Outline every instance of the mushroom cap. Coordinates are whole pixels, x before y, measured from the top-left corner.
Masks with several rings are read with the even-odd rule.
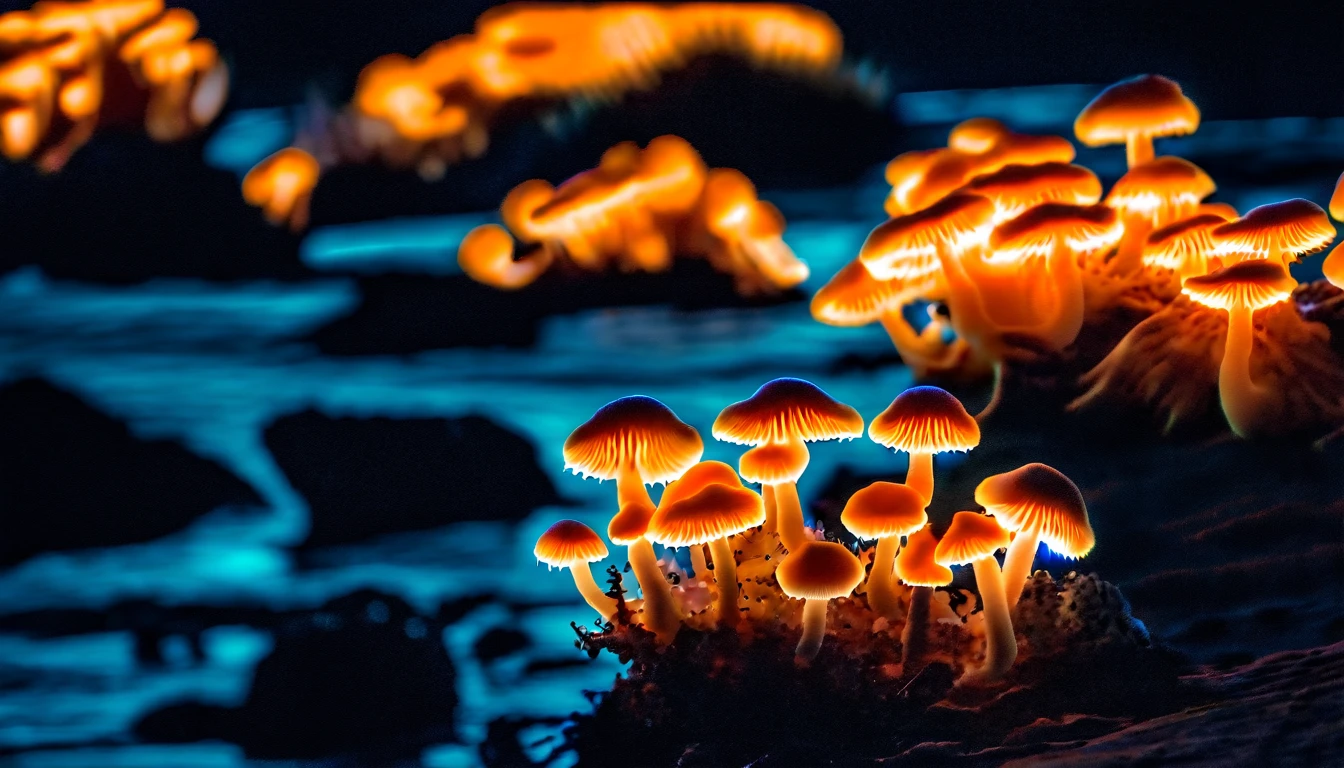
[[[906,545],[899,552],[895,561],[895,572],[899,579],[906,584],[913,587],[935,587],[950,584],[954,575],[948,567],[937,563],[934,559],[938,541],[934,536],[930,527],[927,525],[907,537]]]
[[[860,260],[855,259],[844,267],[816,292],[810,304],[812,317],[825,324],[844,327],[865,325],[876,321],[896,307],[905,294],[903,281],[893,280],[880,281],[874,278]]]
[[[253,205],[261,206],[266,204],[278,185],[305,192],[312,189],[321,172],[320,164],[310,153],[295,147],[285,147],[264,159],[247,172],[242,183],[242,191],[245,201]]]
[[[994,516],[1002,527],[1010,531],[1038,531],[1043,542],[1055,553],[1069,558],[1081,558],[1096,545],[1082,493],[1071,480],[1058,470],[1041,463],[1030,463],[1010,472],[990,476],[981,482],[975,492],[975,501],[986,508],[987,514]]]
[[[752,445],[799,440],[806,442],[856,438],[863,434],[863,420],[856,410],[835,400],[811,382],[794,378],[778,378],[763,385],[749,398],[726,407],[717,417],[713,426],[713,437],[727,442]]]
[[[997,550],[1008,546],[1010,542],[1009,533],[995,519],[976,512],[963,511],[954,514],[950,526],[936,546],[934,557],[936,563],[945,566],[964,565],[986,557],[992,557]]]
[[[651,503],[642,499],[627,504],[610,520],[608,527],[608,537],[614,544],[627,546],[634,543],[645,536],[650,521],[657,508]]]
[[[1193,102],[1186,97],[1177,83],[1159,75],[1144,75],[1114,83],[1105,89],[1086,105],[1075,120],[1074,131],[1078,139],[1089,147],[1124,142],[1132,135],[1165,136],[1189,134],[1196,130],[1200,121],[1200,112]]]
[[[1209,213],[1221,216],[1228,221],[1238,218],[1239,214],[1233,205],[1223,202],[1206,202],[1199,204],[1198,213],[1202,214]]]
[[[787,482],[796,482],[803,474],[809,462],[810,455],[804,444],[796,441],[785,443],[772,443],[753,447],[742,455],[739,462],[739,470],[742,478],[748,482],[772,485]]]
[[[1299,257],[1323,251],[1334,239],[1337,233],[1323,209],[1308,200],[1297,198],[1256,207],[1240,218],[1217,227],[1212,234],[1217,244],[1211,255],[1219,255],[1224,252],[1241,253],[1252,251],[1260,254],[1259,258],[1267,258],[1273,248]]]
[[[1288,299],[1297,283],[1277,260],[1256,259],[1240,262],[1205,275],[1187,278],[1184,282],[1183,292],[1193,300],[1210,308],[1230,310],[1235,307],[1245,307],[1254,311]]]
[[[699,460],[703,452],[703,443],[697,431],[677,418],[673,412],[658,400],[644,396],[628,396],[608,403],[568,436],[563,449],[567,468],[583,476],[604,480],[616,478],[622,466],[631,461],[645,484],[666,483],[678,478]]]
[[[1060,202],[1078,205],[1093,205],[1100,200],[1102,192],[1101,182],[1092,171],[1081,166],[1058,162],[1048,162],[1034,165],[1010,164],[993,173],[976,177],[963,187],[963,191],[984,196],[992,201],[997,208],[996,219],[1003,222],[1038,204],[1049,202]]]
[[[973,154],[983,154],[993,149],[1000,140],[1012,132],[1001,122],[990,117],[973,117],[958,124],[950,130],[947,144],[949,148],[962,152]]]
[[[1170,216],[1172,211],[1197,206],[1201,200],[1216,191],[1216,185],[1210,176],[1196,165],[1180,157],[1166,156],[1157,158],[1132,169],[1118,180],[1106,197],[1105,204],[1128,216],[1141,216],[1158,223]]]
[[[717,540],[763,524],[766,518],[763,501],[759,495],[745,487],[720,484],[710,484],[692,496],[659,507],[650,521],[646,535],[650,540],[671,547],[694,546]]]
[[[535,544],[534,553],[539,562],[556,567],[567,567],[599,561],[607,557],[608,551],[605,544],[596,532],[582,522],[566,519],[555,523],[544,532]]]
[[[740,487],[742,483],[735,470],[728,464],[718,461],[702,461],[691,467],[678,479],[667,485],[663,492],[659,502],[660,506],[666,506],[693,495],[709,485],[718,484]]]
[[[899,279],[908,280],[917,279],[937,272],[940,268],[937,254],[942,247],[956,252],[987,237],[995,210],[993,203],[986,198],[975,195],[957,193],[950,195],[920,211],[891,219],[873,230],[862,247],[859,258],[872,274],[880,280]]]
[[[1341,174],[1333,193],[1329,203],[1329,213],[1335,220],[1344,221],[1344,174]]]
[[[864,578],[864,566],[846,547],[836,542],[809,541],[785,557],[775,572],[780,589],[791,598],[828,600],[850,595]]]
[[[1035,255],[1047,255],[1059,240],[1070,250],[1075,253],[1089,253],[1109,248],[1120,240],[1124,231],[1123,224],[1113,209],[1103,205],[1080,206],[1056,202],[1047,202],[1036,206],[1017,217],[1001,224],[990,234],[990,245],[1001,259],[1011,253],[1017,260]]]
[[[1212,231],[1228,220],[1219,212],[1203,212],[1149,232],[1143,254],[1143,260],[1146,265],[1180,271],[1189,261],[1205,259],[1214,246]]]
[[[885,180],[893,187],[884,204],[884,209],[889,216],[897,216],[916,210],[910,203],[910,198],[915,189],[922,183],[927,172],[940,155],[945,154],[947,150],[940,148],[909,151],[901,154],[888,163],[885,169]]]
[[[909,535],[926,526],[928,519],[925,510],[926,503],[919,492],[903,484],[877,481],[855,492],[847,501],[841,516],[842,524],[859,539],[874,539]]]
[[[980,172],[984,173],[996,171],[1009,164],[1034,165],[1048,163],[1070,163],[1076,158],[1076,151],[1071,142],[1061,136],[1049,135],[1034,135],[1010,133],[1001,138],[985,163],[981,165]]]
[[[980,443],[980,427],[957,398],[939,387],[919,386],[904,390],[886,409],[874,418],[868,429],[869,439],[893,450],[911,453],[937,453],[951,451],[968,451]]]

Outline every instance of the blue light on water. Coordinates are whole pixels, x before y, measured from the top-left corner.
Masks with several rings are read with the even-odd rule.
[[[454,274],[460,271],[456,259],[458,244],[472,228],[496,220],[495,216],[487,214],[464,214],[448,216],[396,219],[317,228],[301,244],[301,257],[304,263],[316,270],[360,273],[409,272],[439,275]]]
[[[234,172],[241,177],[260,160],[288,144],[294,132],[291,110],[287,108],[270,108],[234,111],[230,113],[204,147],[204,160],[210,166]]]

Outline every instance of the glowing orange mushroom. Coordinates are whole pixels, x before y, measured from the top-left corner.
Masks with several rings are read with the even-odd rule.
[[[1329,211],[1331,216],[1338,221],[1344,221],[1344,174],[1341,174],[1329,203]]]
[[[970,564],[973,568],[984,614],[986,634],[986,652],[983,666],[963,676],[962,681],[969,683],[994,682],[1001,678],[1017,658],[1017,644],[1005,595],[1003,580],[995,555],[998,550],[1010,546],[1008,532],[994,519],[978,513],[962,511],[955,514],[948,529],[936,546],[934,558],[937,564],[947,567]]]
[[[616,614],[616,602],[599,587],[593,577],[589,564],[606,558],[609,552],[601,539],[592,529],[580,522],[572,520],[561,520],[543,532],[533,551],[538,561],[552,567],[566,568],[570,571],[580,593],[591,607],[608,620]]]
[[[1210,253],[1215,246],[1212,231],[1229,220],[1219,213],[1201,213],[1152,231],[1148,236],[1142,255],[1144,266],[1171,270],[1179,280],[1207,273],[1210,269]]]
[[[905,626],[902,633],[902,664],[904,672],[909,673],[922,664],[927,647],[927,630],[930,614],[932,593],[934,588],[950,584],[955,576],[949,568],[939,564],[934,559],[938,542],[927,525],[907,537],[906,546],[901,549],[895,561],[895,573],[901,581],[911,587],[911,591]]]
[[[1055,162],[1034,165],[1009,165],[993,173],[977,177],[964,187],[963,191],[988,198],[995,206],[994,222],[998,224],[1016,217],[1026,210],[1042,203],[1059,202],[1076,205],[1093,205],[1101,199],[1101,183],[1094,173],[1081,166]]]
[[[1287,267],[1304,256],[1322,251],[1334,240],[1336,233],[1324,210],[1312,202],[1298,198],[1265,205],[1253,209],[1239,219],[1225,223],[1211,232],[1216,244],[1211,254],[1215,256],[1235,255],[1231,260],[1239,260],[1246,255],[1278,261]]]
[[[1078,139],[1090,147],[1125,142],[1128,167],[1134,169],[1154,159],[1153,137],[1190,134],[1195,131],[1200,121],[1200,111],[1183,93],[1177,83],[1157,75],[1144,75],[1117,83],[1105,89],[1084,108],[1075,121],[1074,130]]]
[[[243,180],[243,193],[246,203],[262,208],[267,219],[275,224],[286,224],[295,231],[307,227],[312,194],[321,170],[318,161],[310,154],[294,147],[287,147],[272,155],[250,170]]]
[[[776,575],[781,591],[790,597],[804,600],[803,621],[803,633],[796,650],[796,657],[803,662],[810,662],[819,652],[825,636],[827,608],[830,600],[850,595],[864,577],[864,567],[846,547],[834,542],[808,541],[798,550],[787,557],[777,570]]]
[[[663,403],[647,396],[627,396],[608,403],[570,434],[564,445],[564,457],[567,469],[585,477],[616,481],[618,500],[622,507],[634,502],[652,503],[645,486],[649,484],[668,483],[679,478],[701,458],[703,444],[698,432],[680,419]]]
[[[898,617],[900,608],[893,571],[894,563],[902,536],[907,536],[924,527],[928,520],[925,508],[927,501],[918,491],[907,485],[885,482],[875,482],[856,492],[848,499],[842,512],[841,523],[857,538],[863,540],[876,539],[877,543],[867,581],[867,596],[870,607],[877,615],[892,619]]]
[[[1188,161],[1175,157],[1161,157],[1134,168],[1118,180],[1106,197],[1105,204],[1119,212],[1125,228],[1119,249],[1112,262],[1113,269],[1120,274],[1129,274],[1141,267],[1143,245],[1152,230],[1189,217],[1198,212],[1201,200],[1216,191],[1216,185],[1204,171]]]
[[[1183,292],[1195,301],[1210,308],[1224,310],[1228,313],[1228,330],[1218,379],[1221,404],[1231,429],[1239,436],[1248,437],[1265,428],[1261,417],[1265,412],[1264,399],[1278,394],[1258,387],[1252,379],[1250,366],[1254,336],[1254,312],[1288,299],[1296,283],[1278,260],[1249,260],[1233,264],[1210,274],[1186,279]]]
[[[898,395],[886,409],[872,420],[868,428],[868,436],[875,442],[895,451],[909,454],[909,464],[905,483],[922,497],[926,505],[931,500],[934,487],[933,454],[953,451],[962,452],[971,450],[980,443],[980,426],[966,411],[962,403],[945,390],[930,386],[911,387]]]
[[[1018,602],[1039,545],[1043,543],[1057,555],[1075,559],[1085,556],[1096,544],[1082,494],[1074,483],[1061,472],[1044,464],[1032,463],[1007,473],[990,476],[980,483],[975,492],[976,502],[986,508],[987,514],[994,516],[1002,527],[1015,533],[1001,569],[1008,609],[1012,610]]]
[[[776,208],[757,199],[754,185],[741,172],[731,169],[713,169],[706,179],[701,203],[707,229],[720,242],[710,255],[711,262],[717,261],[715,251],[722,253],[718,260],[731,264],[727,271],[739,275],[761,274],[765,279],[765,284],[777,288],[789,288],[801,283],[810,275],[805,263],[798,259],[783,241],[784,221]]]
[[[763,384],[752,397],[729,406],[721,411],[713,426],[713,437],[729,442],[757,446],[781,444],[791,447],[793,455],[807,455],[806,442],[853,438],[863,435],[863,418],[852,408],[836,401],[815,385],[802,379],[780,378]],[[777,523],[781,541],[790,552],[807,540],[802,511],[794,480],[773,483],[778,516]]]

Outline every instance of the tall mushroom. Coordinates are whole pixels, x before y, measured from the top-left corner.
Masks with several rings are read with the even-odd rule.
[[[737,609],[739,590],[736,574],[736,561],[729,537],[764,523],[765,514],[761,497],[748,489],[722,484],[711,484],[689,497],[660,506],[649,523],[648,535],[656,542],[669,547],[710,545],[713,558],[714,580],[718,594],[717,611],[720,623],[734,627],[740,620],[740,613]]]
[[[630,396],[608,403],[568,436],[563,451],[566,468],[584,476],[616,480],[619,507],[642,513],[654,507],[644,484],[668,483],[678,478],[698,461],[703,451],[703,444],[697,431],[677,418],[674,413],[659,401],[646,396]],[[671,618],[677,611],[666,578],[658,567],[656,556],[647,537],[624,536],[644,600],[644,611],[649,617],[651,631],[664,636],[671,630]]]
[[[897,618],[900,608],[893,571],[894,563],[902,537],[913,533],[926,525],[928,519],[925,510],[927,500],[917,491],[906,485],[879,481],[871,484],[851,495],[842,511],[841,522],[857,538],[863,540],[877,539],[877,544],[867,582],[867,598],[873,612],[889,619]]]
[[[1106,197],[1105,204],[1116,210],[1124,223],[1124,234],[1112,263],[1113,269],[1119,274],[1129,274],[1141,267],[1143,247],[1151,231],[1198,213],[1201,200],[1216,191],[1216,185],[1208,174],[1190,162],[1177,157],[1161,157],[1134,168],[1118,180]]]
[[[909,453],[909,464],[905,484],[920,495],[926,506],[932,498],[934,485],[933,454],[951,451],[969,451],[980,442],[980,426],[953,395],[937,387],[920,386],[908,389],[898,395],[886,409],[873,419],[868,429],[868,435],[874,442],[896,451]]]
[[[811,382],[793,378],[779,378],[764,384],[749,398],[726,407],[717,417],[713,427],[713,437],[728,442],[757,446],[780,444],[788,446],[794,455],[807,453],[806,442],[856,438],[863,434],[863,419],[854,409],[835,400]],[[775,494],[778,530],[784,547],[791,551],[807,540],[802,510],[794,480],[770,484]]]
[[[1031,463],[1010,472],[991,476],[981,482],[975,492],[975,500],[1007,530],[1015,534],[1005,557],[1002,573],[1008,610],[1012,610],[1019,600],[1039,544],[1043,543],[1056,554],[1070,558],[1081,558],[1091,550],[1095,541],[1082,494],[1074,483],[1058,470],[1040,463]]]
[[[1133,169],[1154,158],[1153,138],[1188,134],[1195,131],[1200,121],[1200,111],[1183,93],[1177,83],[1159,75],[1143,75],[1113,84],[1102,91],[1079,113],[1074,125],[1075,134],[1080,141],[1091,147],[1125,142],[1128,167]]]
[[[660,567],[651,543],[647,537],[649,524],[657,509],[653,505],[642,500],[636,500],[624,506],[611,520],[608,526],[608,537],[615,545],[627,547],[627,557],[643,592],[643,605],[638,620],[664,644],[672,641],[680,627],[681,615],[673,598],[666,576]]]
[[[902,669],[908,675],[916,667],[921,666],[927,647],[927,632],[933,588],[949,585],[953,579],[953,572],[947,567],[939,564],[934,560],[937,543],[930,526],[926,525],[907,537],[906,546],[902,548],[895,561],[895,571],[900,580],[911,588],[910,602],[902,635]]]
[[[1335,239],[1336,233],[1324,210],[1312,202],[1298,198],[1260,206],[1253,209],[1240,218],[1223,224],[1212,231],[1215,246],[1210,255],[1222,257],[1225,253],[1236,254],[1254,254],[1258,258],[1277,260],[1286,268],[1303,256],[1322,251]]]
[[[1296,283],[1281,263],[1275,260],[1249,260],[1237,263],[1206,275],[1189,278],[1184,282],[1184,293],[1196,302],[1208,307],[1228,311],[1228,330],[1219,372],[1219,391],[1222,407],[1230,427],[1237,436],[1247,437],[1261,430],[1264,399],[1272,394],[1260,389],[1252,380],[1250,364],[1254,339],[1254,312],[1288,299]]]
[[[591,528],[576,520],[561,520],[549,527],[536,542],[534,553],[538,561],[552,567],[565,568],[569,570],[580,593],[591,607],[600,613],[604,619],[610,620],[616,611],[616,602],[596,584],[588,564],[607,558],[608,551],[602,540]]]
[[[961,678],[966,682],[994,682],[1001,678],[1014,663],[1017,653],[1016,639],[1004,593],[1002,577],[995,555],[996,551],[1009,545],[1009,534],[994,519],[978,513],[963,511],[955,514],[949,527],[935,549],[935,562],[946,567],[972,564],[983,608],[986,634],[986,653],[983,667]]]
[[[803,615],[803,633],[796,650],[796,657],[806,663],[817,656],[825,636],[827,608],[830,600],[850,595],[864,577],[863,566],[847,548],[835,542],[809,541],[786,558],[776,571],[776,577],[781,590],[788,597],[805,600]]]

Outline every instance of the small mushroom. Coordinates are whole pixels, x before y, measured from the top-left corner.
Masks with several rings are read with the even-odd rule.
[[[1084,206],[1096,204],[1101,199],[1102,189],[1100,181],[1093,172],[1082,166],[1059,162],[1051,162],[1034,165],[1008,165],[993,173],[977,177],[963,187],[962,191],[988,198],[995,206],[994,223],[998,224],[1016,218],[1028,209],[1043,203],[1054,202]]]
[[[934,486],[933,454],[951,451],[969,451],[981,442],[979,424],[967,412],[961,402],[945,390],[931,386],[921,386],[908,389],[898,395],[884,411],[874,418],[868,428],[868,435],[874,442],[896,451],[909,453],[909,464],[905,484],[920,495],[926,506],[932,498]]]
[[[1161,157],[1134,168],[1118,180],[1106,197],[1105,204],[1118,212],[1125,228],[1118,250],[1111,264],[1117,274],[1129,274],[1141,267],[1143,246],[1152,230],[1199,213],[1200,200],[1216,192],[1216,186],[1207,173],[1188,161],[1175,157]]]
[[[276,225],[288,224],[295,232],[307,226],[313,190],[322,170],[316,158],[304,150],[294,147],[286,147],[262,160],[245,175],[242,185],[243,197],[248,204],[262,208],[266,219]]]
[[[647,535],[655,542],[671,547],[711,545],[714,580],[718,594],[717,611],[720,623],[733,627],[741,621],[738,609],[739,587],[736,575],[736,563],[729,537],[764,523],[765,513],[761,497],[746,488],[715,483],[707,486],[692,496],[660,506],[650,521]]]
[[[902,548],[895,561],[895,572],[899,579],[911,588],[910,601],[902,636],[902,669],[907,674],[921,666],[927,649],[927,631],[934,588],[949,585],[954,578],[951,569],[938,563],[934,560],[937,543],[930,526],[926,525],[907,537],[906,546]]]
[[[867,582],[867,599],[873,612],[889,619],[897,618],[900,608],[893,572],[894,563],[902,536],[909,535],[924,527],[928,520],[925,510],[927,500],[917,491],[906,485],[879,481],[871,484],[851,495],[842,511],[841,522],[859,540],[878,540]]]
[[[796,658],[807,663],[816,657],[825,636],[827,607],[831,599],[849,596],[863,579],[864,571],[862,564],[845,546],[834,542],[809,541],[786,558],[776,571],[776,577],[781,590],[788,597],[805,600],[803,615],[803,633],[796,650]]]
[[[1001,679],[1016,659],[1017,644],[1004,592],[1003,579],[994,553],[1010,544],[1008,533],[994,519],[978,513],[962,511],[955,514],[949,527],[936,547],[934,558],[936,563],[947,567],[970,564],[973,568],[984,611],[986,636],[986,652],[984,664],[980,669],[966,674],[961,680],[970,683],[982,682],[991,683]]]
[[[1210,266],[1209,254],[1214,248],[1213,230],[1229,220],[1219,213],[1200,213],[1149,232],[1142,254],[1142,261],[1145,266],[1171,270],[1180,282],[1189,277],[1206,274]]]
[[[659,507],[670,506],[676,502],[694,495],[709,485],[722,484],[734,487],[741,487],[741,480],[736,471],[730,466],[722,462],[714,461],[703,461],[694,465],[683,474],[681,478],[667,485],[659,501]],[[692,568],[697,578],[705,578],[708,573],[708,567],[703,546],[692,546],[690,550]],[[771,506],[767,501],[766,510],[768,523],[773,511]]]
[[[1286,268],[1304,256],[1322,251],[1334,240],[1336,233],[1324,210],[1312,202],[1298,198],[1256,207],[1240,218],[1223,224],[1212,231],[1212,236],[1216,244],[1210,255],[1224,258],[1224,266],[1248,257],[1278,260]]]
[[[863,419],[854,409],[835,400],[811,382],[793,378],[779,378],[762,385],[752,397],[726,407],[717,417],[713,427],[713,437],[729,442],[757,446],[784,444],[796,453],[807,454],[806,442],[856,438],[863,434]],[[795,480],[769,484],[774,489],[780,538],[786,549],[792,550],[807,540],[802,511]]]
[[[1019,600],[1039,544],[1043,543],[1057,555],[1076,559],[1085,556],[1096,543],[1082,494],[1074,483],[1058,470],[1040,463],[1031,463],[1010,472],[991,476],[981,482],[975,492],[975,500],[1007,530],[1015,534],[1005,556],[1002,573],[1008,610],[1012,610]]]
[[[1263,399],[1274,394],[1258,388],[1252,379],[1250,365],[1254,339],[1254,312],[1290,298],[1296,282],[1278,260],[1249,260],[1237,263],[1206,275],[1189,278],[1184,283],[1184,293],[1200,305],[1228,311],[1228,330],[1219,372],[1219,391],[1222,407],[1232,431],[1240,437],[1248,437],[1262,428]]]
[[[796,483],[805,470],[810,460],[810,454],[802,443],[772,443],[751,448],[740,457],[739,464],[739,474],[744,481],[763,485],[763,495],[767,494],[765,529],[769,531],[777,531],[777,508],[773,501],[773,488],[781,483]]]
[[[651,543],[647,537],[648,526],[656,510],[654,505],[637,500],[622,508],[608,525],[608,537],[614,544],[626,546],[628,559],[639,583],[643,597],[641,622],[665,644],[672,641],[680,627],[681,618],[665,574],[661,569]]]
[[[478,282],[503,290],[517,290],[531,284],[550,267],[554,260],[554,249],[547,244],[535,249],[524,258],[515,260],[513,240],[505,229],[496,224],[485,224],[472,229],[463,239],[459,246],[458,263],[465,274]]]
[[[569,570],[580,593],[591,607],[608,620],[615,615],[617,604],[595,582],[588,564],[606,559],[608,551],[602,540],[591,528],[576,520],[561,520],[549,527],[538,540],[533,552],[539,561],[551,567],[565,568]]]
[[[1159,75],[1143,75],[1113,84],[1102,91],[1079,113],[1074,125],[1075,136],[1086,145],[1091,147],[1125,142],[1128,167],[1134,169],[1154,158],[1153,138],[1157,137],[1189,134],[1195,131],[1200,121],[1200,111],[1183,93],[1177,83]]]

